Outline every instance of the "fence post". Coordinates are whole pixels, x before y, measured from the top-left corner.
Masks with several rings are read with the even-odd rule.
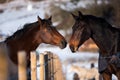
[[[54,66],[53,59],[54,61],[53,53],[49,52],[48,51],[48,55],[50,60],[48,66],[49,64],[49,74],[50,80],[55,80],[54,77]]]
[[[8,80],[8,67],[7,54],[6,56],[7,53],[6,48],[4,44],[0,44],[0,64],[1,62],[0,69],[0,80]]]
[[[27,74],[26,61],[26,53],[23,51],[19,51],[18,54],[18,79],[21,80],[27,80]]]
[[[31,80],[37,80],[37,69],[36,71],[37,67],[37,60],[36,53],[37,52],[33,51],[30,53],[31,57]]]
[[[55,73],[54,76],[55,74],[55,80],[64,80],[64,77],[63,76],[61,63],[58,56],[54,54],[54,68],[55,70],[54,69]]]
[[[54,67],[53,63],[54,65],[53,60],[53,53],[49,52],[48,51],[49,60],[49,64],[48,62],[49,68],[49,74],[50,80],[55,80],[54,77]]]
[[[54,57],[54,62],[55,66],[54,64],[55,68],[55,74],[56,80],[61,80],[63,79],[59,79],[62,77],[60,73],[59,75],[60,71],[60,64],[57,56],[55,54]]]
[[[39,54],[40,66],[40,80],[44,80],[45,75],[44,71],[45,73],[44,68],[45,64],[44,61],[45,63],[44,58],[44,54],[40,53],[42,54]],[[46,80],[47,80],[47,79],[46,78]]]

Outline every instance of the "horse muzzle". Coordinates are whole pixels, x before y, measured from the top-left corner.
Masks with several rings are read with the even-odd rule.
[[[78,47],[75,47],[70,45],[70,49],[74,54],[78,49]]]
[[[62,49],[64,49],[67,45],[67,43],[64,39],[62,42],[61,40],[60,47]]]

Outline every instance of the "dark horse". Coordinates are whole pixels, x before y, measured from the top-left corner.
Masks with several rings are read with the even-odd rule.
[[[24,50],[27,54],[27,63],[29,68],[30,66],[30,51],[32,51],[36,49],[39,45],[39,44],[44,43],[58,46],[62,49],[65,48],[67,43],[64,37],[58,32],[54,26],[52,26],[51,17],[48,19],[41,19],[38,15],[38,20],[35,22],[24,25],[25,26],[21,29],[17,31],[11,36],[6,39],[3,43],[6,45],[8,52],[9,56],[8,54],[9,61],[10,59],[9,64],[10,75],[11,79],[9,80],[14,80],[17,75],[15,76],[13,75],[17,74],[17,67],[16,67],[18,64],[17,56],[17,52],[22,50],[22,51]]]
[[[120,80],[120,60],[119,56],[120,48],[120,30],[111,26],[105,19],[98,17],[97,17],[90,15],[83,15],[79,10],[79,16],[77,16],[73,14],[72,15],[75,20],[75,23],[72,28],[73,30],[71,38],[69,42],[69,45],[72,52],[73,52],[77,51],[80,46],[87,40],[90,38],[94,41],[99,48],[100,49],[99,64],[99,71],[101,74],[104,80],[112,80],[112,74],[115,74],[117,76],[118,80]]]

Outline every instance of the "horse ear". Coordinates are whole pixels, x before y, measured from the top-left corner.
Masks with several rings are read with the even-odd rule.
[[[71,14],[76,21],[79,17],[77,16],[72,13]]]
[[[42,19],[38,16],[37,15],[38,21],[41,25],[42,21],[41,23]]]
[[[83,17],[83,15],[81,11],[78,11],[79,17],[81,20]]]
[[[52,16],[51,15],[48,19],[50,22],[52,20]]]

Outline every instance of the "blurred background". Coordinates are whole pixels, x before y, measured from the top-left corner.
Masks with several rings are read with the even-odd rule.
[[[33,22],[37,21],[37,16],[39,15],[42,19],[47,18],[49,18],[52,14],[52,20],[53,24],[64,37],[69,41],[72,31],[71,27],[73,26],[74,22],[74,20],[70,14],[71,12],[77,15],[79,14],[76,12],[80,11],[84,14],[90,14],[96,16],[105,18],[113,27],[120,27],[120,0],[0,0],[0,41],[4,41],[5,38],[12,35],[14,32],[22,28],[24,24]],[[96,69],[98,65],[98,58],[99,54],[98,53],[98,49],[96,45],[90,38],[89,40],[84,43],[79,49],[79,50],[76,54],[72,54],[72,53],[69,49],[69,47],[63,50],[61,50],[57,47],[49,45],[44,44],[40,45],[36,51],[41,52],[48,50],[53,52],[59,55],[61,60],[63,64],[64,72],[66,75],[66,80],[71,80],[73,79],[67,76],[74,73],[69,72],[68,70],[70,66],[74,64],[83,67],[90,68],[90,64],[94,62]]]

